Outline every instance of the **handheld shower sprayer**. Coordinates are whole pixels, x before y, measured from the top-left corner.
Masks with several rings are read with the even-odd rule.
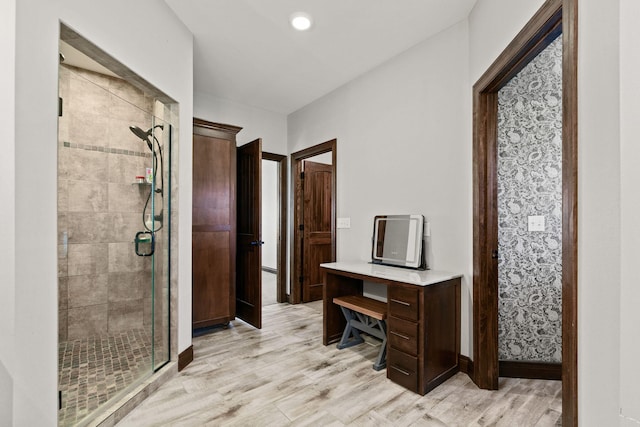
[[[130,126],[129,129],[139,138],[147,142],[149,149],[153,151],[153,145],[149,137],[153,135],[153,130],[157,128],[164,129],[163,125],[157,125],[144,132],[140,127],[136,126]]]
[[[156,125],[145,131],[137,126],[129,126],[130,131],[140,139],[146,142],[149,149],[153,155],[153,178],[154,184],[157,177],[158,161],[158,157],[159,155],[160,171],[160,186],[155,188],[155,193],[160,194],[161,198],[164,198],[163,190],[164,186],[163,159],[162,147],[154,134],[154,130],[158,128],[161,130],[165,129],[163,125]],[[153,192],[153,188],[149,193],[143,211],[143,222],[145,229],[152,233],[161,229],[162,225],[163,214],[161,205],[160,213],[154,216],[150,226],[147,225],[147,221],[145,219],[148,206],[151,196]],[[158,228],[154,225],[157,221],[160,225]],[[157,152],[155,148],[157,144]]]

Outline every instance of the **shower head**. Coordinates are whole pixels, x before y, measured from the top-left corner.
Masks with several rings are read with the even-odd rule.
[[[153,151],[153,146],[151,140],[149,139],[150,133],[151,135],[151,130],[150,130],[146,132],[144,131],[140,128],[136,126],[130,126],[129,128],[131,131],[133,133],[139,138],[147,143],[148,148],[152,151]]]
[[[149,138],[152,134],[154,129],[157,128],[163,129],[163,125],[156,125],[145,132],[140,128],[136,126],[130,126],[129,128],[137,137],[146,142],[150,150],[153,151],[153,145],[150,139]]]

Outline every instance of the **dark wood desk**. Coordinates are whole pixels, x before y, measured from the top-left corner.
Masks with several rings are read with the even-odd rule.
[[[349,295],[362,295],[364,281],[387,285],[387,327],[388,331],[387,364],[387,378],[417,393],[423,395],[459,371],[460,333],[460,291],[461,275],[430,270],[419,271],[360,262],[339,262],[320,265],[324,276],[323,302],[323,344],[327,345],[340,340],[346,322],[339,307],[332,302],[334,297]]]

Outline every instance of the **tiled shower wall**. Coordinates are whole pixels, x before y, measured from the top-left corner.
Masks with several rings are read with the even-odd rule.
[[[499,287],[499,359],[515,361],[561,362],[562,252],[562,103],[562,45],[560,36],[530,63],[498,93],[498,181],[499,265],[498,269]],[[546,222],[545,231],[528,231],[528,219],[529,215],[544,216]]]
[[[143,231],[142,214],[149,188],[145,185],[132,185],[136,175],[144,175],[145,167],[151,166],[151,154],[145,143],[130,132],[129,126],[134,125],[146,130],[151,127],[151,113],[154,101],[129,84],[119,79],[62,65],[60,69],[59,93],[63,101],[63,115],[59,118],[58,199],[59,265],[59,341],[65,341],[106,333],[113,333],[149,326],[151,319],[151,259],[135,256],[133,242],[136,231]],[[69,244],[65,247],[65,232]]]

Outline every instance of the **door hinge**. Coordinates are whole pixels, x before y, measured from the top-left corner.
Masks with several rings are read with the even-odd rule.
[[[299,276],[299,283],[303,283],[303,276]]]
[[[304,224],[300,224],[299,226],[299,230],[302,231],[304,231]]]
[[[59,117],[62,117],[63,115],[63,98],[61,97],[59,97],[58,110],[59,110],[58,113]]]
[[[305,178],[305,173],[304,171],[300,173],[300,179],[304,180]]]

